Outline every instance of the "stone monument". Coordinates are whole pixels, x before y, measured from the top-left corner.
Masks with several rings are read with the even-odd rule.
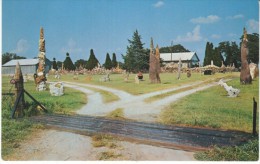
[[[20,100],[17,105],[17,111],[18,117],[20,117],[24,114],[22,112],[25,106],[24,93],[23,91],[24,87],[24,81],[21,69],[19,62],[18,61],[16,65],[14,79],[12,79],[16,82],[14,82],[15,86],[15,96],[17,100],[18,97],[20,92],[22,94]]]
[[[240,92],[240,90],[232,87],[233,86],[229,86],[224,82],[223,82],[222,78],[218,83],[219,85],[224,87],[228,94],[228,97],[237,97]]]
[[[45,52],[45,45],[44,32],[42,26],[40,29],[40,33],[39,48],[39,52],[38,56],[39,62],[37,72],[34,76],[36,85],[36,90],[38,91],[42,91],[46,90],[46,80],[47,82],[45,71],[45,58],[46,60],[45,54],[46,50]]]
[[[241,66],[240,79],[240,83],[243,84],[251,84],[252,82],[252,78],[250,74],[250,70],[247,59],[248,59],[248,51],[247,42],[248,44],[247,36],[247,32],[245,28],[244,28],[243,32],[244,34],[241,46]]]
[[[153,40],[151,37],[150,51],[149,68],[149,76],[151,83],[161,83],[160,76],[159,77],[160,69],[160,57],[159,48],[157,44],[156,51],[155,53],[154,49]]]
[[[64,93],[64,84],[61,82],[57,82],[55,83],[51,83],[49,87],[50,89],[50,94],[53,96],[62,96]]]
[[[177,79],[180,80],[181,73],[181,69],[182,65],[181,59],[180,57],[178,64],[178,74]]]

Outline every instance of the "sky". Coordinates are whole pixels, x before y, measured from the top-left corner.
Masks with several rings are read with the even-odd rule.
[[[216,46],[223,41],[235,41],[239,44],[239,39],[243,33],[243,28],[246,27],[248,33],[259,33],[259,0],[2,0],[2,53],[9,52],[15,53],[20,56],[31,58],[37,57],[40,27],[43,27],[46,47],[46,57],[51,60],[55,57],[59,61],[64,61],[68,51],[73,62],[80,59],[88,60],[91,48],[102,65],[108,52],[112,59],[112,53],[116,53],[117,61],[123,61],[120,54],[126,54],[126,49],[129,44],[128,39],[132,39],[134,31],[138,30],[145,48],[149,48],[151,36],[153,38],[154,44],[160,47],[170,46],[172,44],[180,44],[189,50],[197,53],[201,61],[204,61],[206,42],[211,42]]]

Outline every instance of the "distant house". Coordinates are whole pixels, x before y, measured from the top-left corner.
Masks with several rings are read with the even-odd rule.
[[[28,74],[35,74],[37,72],[39,61],[38,59],[19,59],[15,60],[12,60],[6,63],[2,66],[2,74],[14,74],[15,72],[15,68],[18,61],[20,65],[23,75]],[[50,60],[46,59],[45,62],[45,72],[48,73],[51,68],[51,64],[52,65]]]
[[[194,52],[182,52],[178,53],[160,53],[160,57],[163,61],[164,64],[171,63],[178,63],[179,61],[180,58],[181,60],[183,69],[184,68],[191,68],[199,65],[199,61],[200,61],[196,53]]]

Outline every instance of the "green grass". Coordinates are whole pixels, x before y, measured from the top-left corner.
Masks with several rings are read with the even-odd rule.
[[[123,155],[119,154],[116,154],[114,151],[108,150],[110,151],[105,151],[100,153],[98,159],[101,160],[110,160],[115,159]]]
[[[121,119],[119,120],[124,119],[126,119],[124,117],[124,113],[123,108],[118,108],[113,111],[109,113],[108,113],[106,117],[114,119]]]
[[[214,128],[238,130],[248,132],[252,132],[252,119],[253,97],[258,101],[259,99],[259,78],[255,79],[252,85],[240,85],[239,78],[235,78],[234,80],[228,82],[227,84],[232,86],[241,90],[239,96],[234,98],[227,97],[227,94],[224,88],[220,86],[216,86],[202,91],[197,92],[191,95],[187,96],[180,100],[172,104],[162,111],[159,121],[164,124],[177,124],[186,126],[190,126],[209,127]],[[259,116],[257,116],[257,127],[258,125]]]
[[[192,83],[196,81],[201,81],[219,78],[226,77],[235,77],[239,76],[239,73],[231,73],[233,74],[227,73],[228,74],[217,73],[214,75],[206,76],[199,73],[192,73],[192,76],[188,79],[185,73],[181,74],[181,80],[177,80],[177,74],[175,73],[161,73],[160,76],[162,84],[151,84],[149,78],[149,74],[143,74],[144,76],[144,81],[141,81],[140,84],[135,84],[135,74],[130,74],[129,77],[129,81],[125,83],[124,79],[123,74],[111,74],[110,77],[111,81],[107,82],[100,82],[99,80],[103,75],[93,75],[91,81],[85,79],[90,75],[79,75],[79,79],[77,80],[73,80],[73,75],[68,74],[66,75],[62,75],[60,81],[68,81],[72,82],[85,83],[98,85],[105,86],[117,89],[123,90],[129,93],[136,95],[147,93],[160,90],[165,89],[171,88],[175,86],[178,86],[189,83]],[[50,75],[48,78],[49,81],[56,81],[58,80],[54,78],[54,75]]]
[[[38,113],[37,106],[27,95],[25,95],[26,105],[25,112],[26,116],[21,120],[16,120],[10,119],[11,111],[15,100],[14,96],[2,96],[2,139],[2,157],[4,158],[13,152],[15,148],[19,147],[19,143],[23,141],[31,132],[37,129],[42,128],[42,126],[38,124],[33,124],[27,120],[27,116]],[[86,103],[86,95],[78,91],[69,88],[65,88],[65,94],[59,97],[55,97],[50,95],[49,91],[45,91],[39,92],[35,90],[35,85],[33,81],[24,83],[24,89],[28,92],[37,100],[43,105],[47,108],[48,112],[53,113],[51,112],[60,113],[74,113],[74,111],[78,109]],[[14,92],[14,87],[9,83],[10,79],[6,76],[2,76],[2,93]]]
[[[245,144],[240,146],[230,147],[214,147],[213,149],[203,152],[196,153],[194,156],[197,160],[206,161],[258,161],[259,159],[259,143],[258,139],[254,139]]]
[[[118,147],[115,142],[115,140],[112,136],[105,134],[97,134],[93,136],[92,137],[92,143],[93,147],[101,147],[114,148]]]

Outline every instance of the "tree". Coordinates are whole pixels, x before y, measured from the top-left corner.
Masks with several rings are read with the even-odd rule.
[[[135,72],[147,70],[149,69],[149,54],[147,54],[145,48],[144,50],[143,45],[144,45],[141,40],[141,36],[139,35],[137,30],[136,30],[133,35],[132,40],[128,40],[128,41],[130,45],[128,47],[127,45],[127,50],[126,55],[122,55],[122,57],[124,60],[125,66],[128,71],[132,71]]]
[[[3,65],[8,62],[14,59],[25,59],[27,58],[22,56],[18,56],[14,53],[11,53],[7,52],[3,54],[2,55],[2,65]]]
[[[99,62],[95,56],[93,49],[90,50],[90,55],[89,59],[86,64],[86,69],[92,70],[94,68],[98,66]]]
[[[112,58],[112,67],[115,68],[117,67],[117,62],[116,55],[117,54],[113,53]]]
[[[236,67],[240,67],[241,65],[240,49],[236,43],[237,42],[233,42],[225,41],[224,42],[220,42],[218,47],[221,53],[225,58],[225,62],[224,60],[225,65],[233,65],[234,62],[235,66]]]
[[[218,47],[215,47],[213,51],[212,58],[214,62],[214,66],[215,65],[219,67],[223,66],[222,65],[223,58],[221,54],[221,52],[220,52]]]
[[[109,53],[106,54],[106,59],[104,64],[102,65],[107,69],[111,69],[112,67],[112,63]]]
[[[61,61],[57,61],[57,66],[59,68],[57,69],[62,68],[62,62]]]
[[[66,58],[63,63],[64,63],[64,69],[67,70],[75,70],[75,67],[70,57],[68,51],[66,54]]]
[[[251,34],[247,34],[248,44],[247,44],[249,52],[248,57],[249,62],[252,62],[258,64],[259,62],[259,34],[255,33]],[[241,39],[241,41],[243,37],[242,35]],[[240,44],[241,46],[241,43]]]
[[[176,44],[178,45],[175,45],[167,47],[161,47],[160,49],[160,53],[171,53],[186,52],[191,52],[189,50],[184,47],[180,44]]]
[[[80,59],[76,61],[75,64],[76,68],[79,68],[81,65],[84,69],[87,61],[82,59]]]
[[[211,64],[211,60],[213,60],[213,52],[214,54],[213,48],[213,44],[209,42],[206,43],[205,55],[204,59],[203,66],[210,65]]]
[[[57,58],[53,58],[52,67],[53,69],[58,70],[56,59]]]

